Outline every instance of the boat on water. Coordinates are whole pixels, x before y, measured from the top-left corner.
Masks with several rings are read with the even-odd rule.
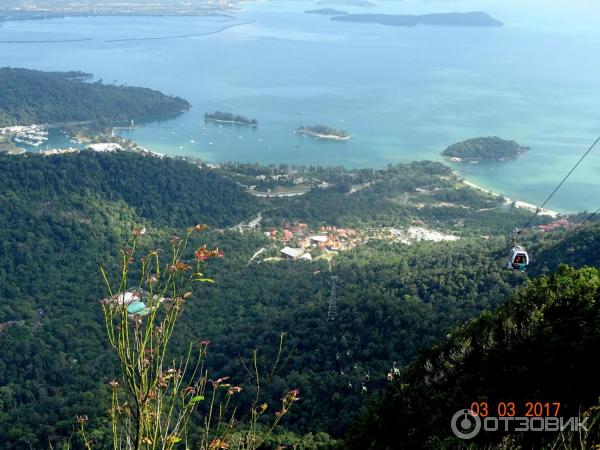
[[[40,138],[24,137],[15,137],[14,139],[13,137],[13,142],[19,144],[23,144],[35,147],[41,146],[43,144],[47,142],[47,139]]]

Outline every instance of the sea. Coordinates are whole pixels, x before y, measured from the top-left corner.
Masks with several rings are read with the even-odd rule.
[[[349,168],[378,167],[418,160],[443,161],[473,183],[515,199],[539,205],[600,133],[600,29],[594,21],[600,12],[600,2],[580,0],[485,0],[373,0],[371,6],[355,6],[342,1],[305,1],[265,0],[240,3],[241,9],[216,16],[196,17],[75,17],[46,20],[11,21],[0,24],[0,65],[55,71],[79,70],[92,73],[96,80],[123,85],[148,87],[186,98],[194,106],[176,119],[138,123],[135,130],[119,132],[152,150],[166,154],[191,156],[210,162],[238,161],[271,164],[344,166]],[[356,13],[414,13],[484,11],[506,24],[497,28],[419,26],[410,28],[331,21],[327,15],[307,14],[303,11],[329,7]],[[592,211],[600,207],[600,147],[581,164],[546,208],[563,212]],[[522,157],[508,162],[449,163],[440,154],[449,144],[480,136],[500,136],[531,148]],[[320,141],[294,134],[296,127],[321,124],[346,130],[352,137],[348,142]],[[204,122],[204,113],[216,110],[241,114],[258,120],[258,128]],[[50,147],[70,144],[62,133],[52,133]]]

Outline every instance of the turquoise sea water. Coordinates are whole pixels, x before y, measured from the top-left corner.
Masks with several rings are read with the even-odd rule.
[[[3,23],[0,27],[0,65],[49,70],[84,70],[108,82],[146,86],[187,98],[194,108],[174,120],[143,124],[127,135],[147,147],[163,153],[189,155],[216,162],[232,160],[270,163],[341,165],[352,167],[381,167],[387,164],[424,159],[442,160],[439,154],[449,144],[472,137],[494,135],[516,140],[532,149],[518,160],[502,163],[452,165],[469,180],[513,198],[534,203],[540,202],[600,132],[600,30],[593,26],[593,13],[600,12],[584,2],[551,6],[552,2],[468,1],[383,1],[368,12],[418,13],[452,11],[485,10],[508,25],[501,28],[399,27],[331,22],[325,16],[302,14],[315,3],[274,0],[244,4],[244,10],[227,17],[96,17]],[[600,204],[600,148],[547,207],[564,211],[595,210]],[[348,130],[353,139],[347,143],[321,142],[293,135],[295,127],[320,123]],[[203,113],[217,109],[243,114],[258,119],[259,129],[203,123]],[[14,43],[15,41],[55,41],[51,43]]]

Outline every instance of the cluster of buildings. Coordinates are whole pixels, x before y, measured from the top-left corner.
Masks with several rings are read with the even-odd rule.
[[[90,144],[86,149],[90,150],[97,152],[112,152],[121,151],[124,149],[123,148],[120,144],[116,143],[96,143],[94,144]]]
[[[73,153],[77,153],[80,151],[76,148],[70,147],[69,148],[55,149],[49,149],[40,151],[40,155],[41,154],[45,156],[60,155]]]
[[[86,147],[86,150],[89,150],[101,153],[114,152],[123,150],[122,146],[116,143],[99,143],[95,144],[91,144]],[[45,156],[60,155],[74,153],[78,153],[79,149],[71,147],[68,148],[54,149],[49,149],[40,151],[40,155],[41,154]]]
[[[540,225],[537,227],[540,231],[545,232],[549,232],[554,231],[560,229],[568,229],[574,226],[573,225],[573,224],[569,222],[569,220],[565,218],[561,218],[554,221],[548,224],[544,225]]]
[[[442,233],[442,232],[426,228],[426,227],[412,226],[404,229],[389,228],[385,229],[390,236],[385,239],[389,239],[409,245],[413,242],[427,241],[436,242],[450,242],[457,241],[461,238],[455,235]]]
[[[110,153],[125,150],[121,144],[109,142],[110,143],[97,143],[89,145],[84,149],[101,153]],[[45,156],[69,154],[70,153],[77,153],[81,150],[73,147],[67,148],[43,150],[39,153]],[[157,152],[152,151],[142,147],[136,146],[136,147],[126,149],[129,150],[134,151],[145,156],[150,156],[161,159],[166,157],[165,155]]]
[[[288,259],[297,259],[312,260],[312,253],[317,252],[338,252],[350,249],[354,247],[359,243],[360,237],[360,233],[352,229],[323,226],[316,230],[311,230],[307,224],[301,223],[293,225],[289,224],[285,224],[281,230],[273,229],[264,234],[272,240],[281,241],[287,245],[280,252],[282,257]]]
[[[286,174],[264,175],[258,175],[254,178],[260,181],[265,181],[270,180],[278,182],[290,182],[296,185],[303,184],[309,181],[300,176],[295,176],[294,173],[284,173]]]

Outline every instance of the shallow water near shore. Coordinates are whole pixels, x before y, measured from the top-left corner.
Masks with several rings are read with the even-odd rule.
[[[139,125],[136,130],[121,133],[158,152],[193,156],[213,162],[227,161],[368,167],[425,159],[444,161],[439,154],[449,144],[472,137],[495,135],[514,140],[532,149],[517,160],[500,163],[447,163],[468,179],[495,192],[532,203],[540,203],[600,133],[600,105],[593,93],[600,92],[599,61],[596,56],[600,43],[600,30],[588,26],[566,31],[559,26],[560,9],[538,17],[529,11],[509,11],[501,2],[491,1],[484,7],[473,1],[441,2],[380,2],[375,12],[421,13],[483,9],[508,25],[501,28],[399,27],[333,22],[323,16],[302,13],[314,7],[313,2],[269,1],[244,4],[244,10],[219,17],[83,17],[37,21],[5,22],[0,28],[0,57],[3,65],[48,70],[83,70],[111,83],[146,86],[188,99],[194,107],[176,119]],[[600,150],[582,165],[547,208],[564,211],[594,210],[600,206]],[[323,141],[293,134],[296,127],[320,124],[347,130],[352,138],[347,142]],[[203,113],[216,110],[238,113],[258,120],[258,128],[204,122]],[[569,16],[585,25],[583,9],[580,18],[572,8]],[[14,43],[25,41],[56,41],[44,43]]]

